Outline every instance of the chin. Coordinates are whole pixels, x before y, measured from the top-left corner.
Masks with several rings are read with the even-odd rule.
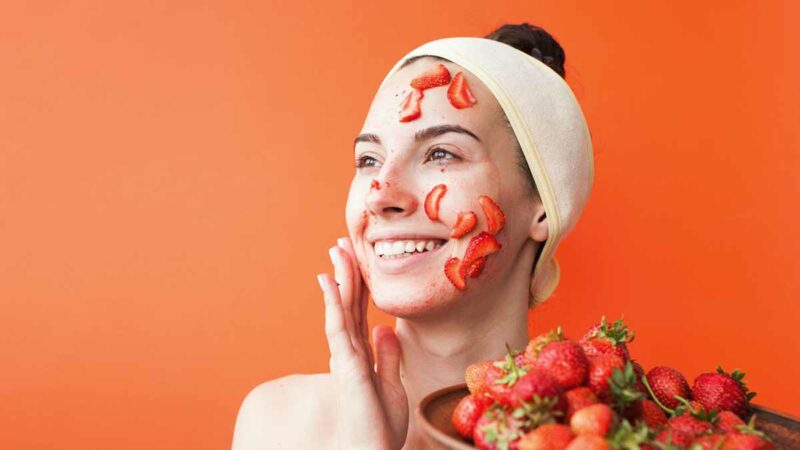
[[[371,289],[371,295],[377,308],[386,313],[399,318],[416,318],[425,316],[441,310],[454,301],[459,294],[452,286],[443,284],[437,281],[428,285],[416,283],[416,287],[411,287],[406,283],[381,283]],[[447,284],[447,280],[442,280]]]

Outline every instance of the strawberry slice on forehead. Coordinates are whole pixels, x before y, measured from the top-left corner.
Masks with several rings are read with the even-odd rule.
[[[412,80],[410,84],[414,89],[421,91],[431,88],[447,85],[451,80],[451,76],[449,70],[442,64],[438,64],[437,66],[428,70]]]

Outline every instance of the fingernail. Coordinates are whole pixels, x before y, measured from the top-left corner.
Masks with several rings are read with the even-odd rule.
[[[324,291],[325,288],[325,282],[324,277],[322,274],[318,274],[317,277],[318,282],[320,286]]]
[[[344,248],[346,243],[346,242],[345,238],[339,238],[338,240],[337,238],[337,243],[340,247]]]
[[[335,248],[333,247],[329,249],[329,253],[332,263],[334,264],[338,263],[338,255]]]

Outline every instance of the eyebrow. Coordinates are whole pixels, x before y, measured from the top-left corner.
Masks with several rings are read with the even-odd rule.
[[[420,142],[448,133],[456,133],[465,134],[470,136],[479,142],[482,142],[476,134],[469,130],[458,125],[445,124],[428,127],[428,128],[415,132],[415,142]],[[372,133],[364,133],[357,136],[354,141],[354,146],[359,142],[371,142],[381,145],[381,140],[377,135]]]

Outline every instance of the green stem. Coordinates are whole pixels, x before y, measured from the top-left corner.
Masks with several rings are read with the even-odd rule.
[[[650,395],[657,405],[672,416],[675,416],[675,410],[669,408],[662,404],[654,393],[652,389],[649,384],[645,375],[640,378],[642,378],[642,382],[645,386],[650,394]]]

